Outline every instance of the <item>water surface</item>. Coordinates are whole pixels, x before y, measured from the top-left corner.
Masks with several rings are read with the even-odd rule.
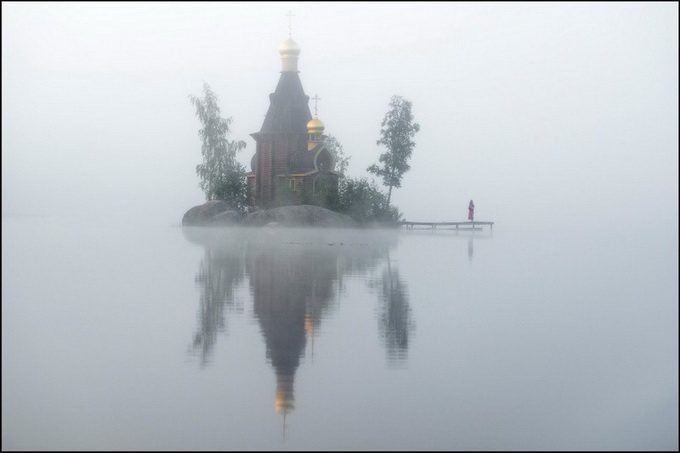
[[[548,449],[639,450],[678,449],[678,334],[677,231],[564,232],[485,231],[420,230],[388,231],[181,228],[162,225],[115,225],[94,220],[2,218],[2,449],[335,450],[339,449],[530,450]]]

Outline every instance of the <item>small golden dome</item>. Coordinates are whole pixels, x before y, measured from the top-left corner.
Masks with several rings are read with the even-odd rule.
[[[307,127],[308,133],[318,133],[322,132],[326,128],[325,127],[324,123],[317,117],[315,117],[307,123]]]
[[[289,38],[282,42],[279,47],[279,53],[282,55],[299,55],[300,51],[300,47],[293,39],[289,37]]]

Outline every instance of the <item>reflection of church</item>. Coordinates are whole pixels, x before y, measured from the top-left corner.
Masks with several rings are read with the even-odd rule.
[[[335,162],[333,156],[324,145],[324,124],[316,116],[312,119],[308,104],[309,96],[305,95],[298,73],[297,65],[300,48],[289,36],[279,47],[282,63],[281,76],[274,92],[270,96],[270,106],[265,117],[261,130],[250,135],[256,140],[256,151],[251,161],[252,171],[247,175],[249,205],[264,208],[285,205],[312,204],[315,198],[337,192],[338,174],[334,172]]]
[[[253,313],[266,347],[267,360],[272,366],[277,381],[273,407],[284,416],[295,408],[294,382],[296,373],[307,352],[314,354],[314,336],[320,332],[322,321],[330,316],[337,305],[345,276],[349,275],[364,279],[382,264],[387,264],[382,274],[368,284],[378,290],[378,328],[390,359],[405,360],[413,325],[406,284],[400,277],[397,267],[390,263],[389,249],[397,243],[397,231],[358,232],[349,230],[332,231],[333,242],[329,243],[329,232],[322,230],[278,230],[274,235],[266,229],[232,229],[187,227],[182,230],[188,240],[205,248],[205,254],[195,278],[200,290],[197,328],[191,353],[199,357],[203,366],[209,365],[219,333],[226,333],[230,313],[243,313],[244,305],[237,297],[238,288],[247,279],[252,299]]]
[[[323,316],[331,308],[331,304],[335,299],[335,283],[338,279],[337,254],[335,250],[328,250],[288,244],[273,246],[265,243],[249,244],[249,251],[246,258],[246,274],[249,278],[253,296],[254,312],[265,340],[267,357],[275,371],[277,386],[275,398],[275,409],[283,415],[294,408],[294,378],[301,359],[305,354],[308,337],[313,335]]]

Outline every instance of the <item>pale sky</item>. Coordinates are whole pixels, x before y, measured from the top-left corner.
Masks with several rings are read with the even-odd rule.
[[[2,2],[2,211],[3,215],[91,215],[155,219],[170,224],[180,222],[186,209],[205,202],[194,167],[201,162],[199,123],[187,96],[201,95],[204,80],[218,94],[223,115],[233,117],[231,138],[245,140],[248,146],[238,157],[247,169],[256,144],[249,134],[259,130],[280,74],[278,46],[288,35],[288,10],[292,10],[292,37],[300,44],[299,75],[307,95],[319,94],[319,116],[350,157],[349,175],[368,176],[366,169],[385,150],[375,143],[391,96],[399,94],[412,102],[415,119],[420,125],[410,167],[392,198],[408,220],[466,221],[468,200],[475,200],[477,220],[495,221],[498,228],[616,227],[678,225],[678,3],[672,2],[459,3],[455,2],[271,2],[184,2],[42,3]]]

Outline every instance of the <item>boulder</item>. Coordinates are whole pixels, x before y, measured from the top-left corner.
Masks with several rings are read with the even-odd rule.
[[[225,211],[217,214],[212,217],[209,221],[209,225],[233,225],[240,224],[243,219],[243,215],[236,211]]]
[[[182,220],[182,226],[234,226],[239,225],[277,227],[298,227],[302,226],[335,227],[356,227],[357,223],[350,217],[321,207],[309,205],[286,206],[265,210],[259,210],[244,216],[234,209],[226,202],[219,200],[213,200],[200,205],[193,207],[186,212]]]
[[[243,223],[246,225],[257,226],[284,226],[289,227],[308,226],[331,227],[354,227],[358,224],[350,217],[321,207],[309,205],[297,205],[295,206],[286,206],[264,210],[256,211],[246,216]]]
[[[184,215],[182,221],[182,226],[206,226],[229,225],[239,224],[244,217],[226,202],[221,200],[211,200],[201,205],[195,206],[188,210]]]

